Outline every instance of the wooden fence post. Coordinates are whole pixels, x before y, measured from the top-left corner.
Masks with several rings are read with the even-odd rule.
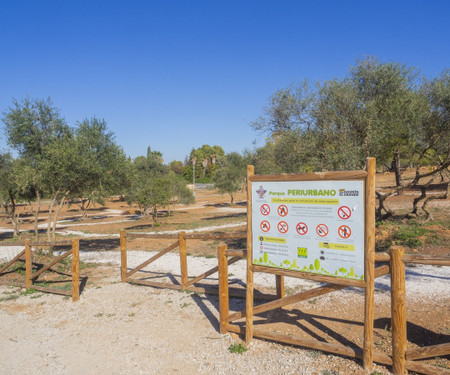
[[[407,373],[405,368],[407,341],[406,312],[405,270],[405,267],[402,258],[404,254],[404,248],[400,246],[395,246],[391,248],[391,305],[391,315],[392,347],[393,373],[396,375],[403,375]]]
[[[79,273],[79,239],[73,239],[72,242],[72,301],[74,302],[79,300],[79,290],[80,286]]]
[[[179,247],[180,257],[181,279],[181,284],[183,292],[186,289],[188,281],[187,260],[186,240],[184,231],[183,231],[179,233]]]
[[[251,223],[252,213],[252,194],[251,187],[252,185],[250,179],[254,174],[254,166],[248,164],[247,169],[247,262],[246,269],[247,267],[246,288],[246,314],[245,337],[245,342],[248,344],[253,340],[253,314],[254,292],[254,278],[252,266],[252,227]]]
[[[285,296],[285,289],[284,280],[284,276],[280,275],[276,275],[276,290],[278,298],[284,298]]]
[[[220,333],[222,334],[227,333],[227,318],[229,314],[229,296],[228,273],[228,258],[226,254],[227,249],[227,245],[220,245],[218,248],[218,254],[219,276],[219,315]]]
[[[28,289],[32,287],[32,278],[31,280],[32,274],[32,257],[30,244],[30,240],[25,240],[25,257],[26,277],[26,288]]]
[[[121,260],[121,281],[126,283],[127,279],[127,244],[126,231],[120,231],[120,240]]]
[[[376,162],[376,158],[367,158],[366,165],[367,176],[365,184],[365,247],[364,277],[365,285],[365,302],[364,325],[363,366],[365,370],[371,371],[373,367],[373,337],[374,315],[374,281],[375,277],[374,273],[375,261],[374,257],[375,255],[375,184]]]

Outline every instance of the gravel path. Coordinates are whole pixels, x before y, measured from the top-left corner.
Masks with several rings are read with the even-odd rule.
[[[237,340],[230,335],[219,335],[218,330],[218,301],[216,296],[198,296],[171,290],[161,290],[119,283],[120,253],[115,251],[103,252],[89,252],[81,250],[80,256],[83,261],[102,263],[114,269],[114,276],[107,276],[102,282],[100,287],[87,287],[76,304],[60,296],[44,294],[20,295],[20,289],[0,285],[0,327],[0,374],[216,374],[266,374],[270,375],[291,374],[366,374],[358,361],[254,339],[249,351],[241,355],[230,353],[227,348]],[[408,300],[433,296],[440,299],[450,299],[448,284],[450,273],[448,267],[417,266],[407,269]],[[189,276],[196,276],[217,264],[217,259],[190,256],[188,260]],[[152,270],[179,274],[179,259],[176,253],[166,255],[152,265]],[[344,304],[363,303],[363,295],[357,290],[348,289],[334,295]],[[154,253],[142,251],[128,251],[128,263],[131,268],[149,258]],[[389,287],[389,277],[377,279],[377,301],[389,301],[389,295],[383,291]],[[23,249],[20,247],[0,247],[0,263],[10,258]],[[244,262],[239,262],[228,269],[236,280],[244,280]],[[255,283],[259,286],[274,286],[273,275],[256,274]],[[286,278],[286,286],[290,288],[309,286],[314,284],[305,280]],[[232,300],[233,308],[242,308],[243,300]],[[385,374],[389,373],[386,368],[376,365],[373,370]],[[326,303],[328,296],[319,300],[317,308],[320,312],[320,303]],[[6,300],[8,296],[19,296],[12,300]],[[214,283],[217,277],[213,275],[210,279]]]

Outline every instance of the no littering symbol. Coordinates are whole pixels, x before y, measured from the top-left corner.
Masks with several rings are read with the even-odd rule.
[[[341,206],[338,210],[338,216],[342,219],[346,220],[350,218],[351,216],[351,210],[349,207],[345,206]]]
[[[324,224],[319,224],[316,228],[316,232],[319,236],[324,237],[328,234],[328,227]]]
[[[265,220],[261,222],[260,226],[262,231],[267,232],[270,230],[270,223],[267,221]]]
[[[345,239],[350,237],[351,235],[351,231],[350,227],[346,226],[347,225],[343,225],[339,227],[338,232],[338,233],[340,237]]]
[[[308,231],[308,227],[305,223],[301,222],[297,224],[296,229],[299,235],[305,235]]]
[[[265,216],[266,216],[270,213],[270,209],[269,205],[265,204],[263,204],[260,208],[260,212]]]

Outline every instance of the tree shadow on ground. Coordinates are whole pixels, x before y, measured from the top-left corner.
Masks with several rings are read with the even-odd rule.
[[[126,230],[147,230],[155,228],[153,224],[141,224],[143,225],[138,225],[127,227]]]
[[[80,248],[83,251],[115,251],[119,249],[120,243],[120,238],[104,238],[102,239],[84,239],[80,240]]]
[[[207,221],[221,219],[229,219],[234,218],[245,217],[247,216],[245,212],[238,212],[240,213],[235,213],[226,215],[214,216],[203,218],[200,220],[205,220]]]
[[[407,340],[421,347],[423,346],[436,345],[448,342],[450,341],[450,335],[448,334],[434,332],[426,328],[409,321],[407,323]],[[383,329],[391,331],[391,318],[381,318],[374,321],[374,328]]]
[[[248,205],[246,201],[238,201],[240,202],[235,202],[232,204],[228,203],[230,202],[218,203],[204,204],[204,207],[210,207],[223,208],[225,207],[244,206]]]

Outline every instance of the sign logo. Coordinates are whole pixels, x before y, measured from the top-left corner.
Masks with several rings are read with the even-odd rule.
[[[339,189],[339,196],[359,196],[359,191],[357,190],[351,190]]]
[[[266,216],[270,213],[270,209],[269,205],[265,204],[263,204],[260,208],[260,212],[265,216]]]
[[[270,229],[270,223],[267,221],[265,220],[261,222],[260,226],[262,231],[264,232],[268,232]]]
[[[296,230],[299,235],[305,235],[308,231],[308,226],[303,222],[299,222],[296,227]]]
[[[257,195],[258,194],[258,199],[263,199],[267,190],[264,190],[262,184],[258,190],[256,190]]]
[[[277,225],[278,231],[281,233],[285,233],[287,232],[289,228],[288,224],[284,221],[280,221]]]
[[[319,236],[324,237],[328,234],[328,227],[324,224],[319,224],[316,228],[316,232]]]
[[[340,237],[345,239],[350,237],[351,235],[351,229],[347,225],[343,225],[339,227],[338,232],[338,233]]]
[[[279,215],[283,217],[285,217],[288,213],[288,209],[286,205],[280,205],[277,210]]]
[[[341,206],[338,210],[338,215],[341,219],[346,220],[350,218],[351,216],[351,210],[349,207],[345,206]]]

